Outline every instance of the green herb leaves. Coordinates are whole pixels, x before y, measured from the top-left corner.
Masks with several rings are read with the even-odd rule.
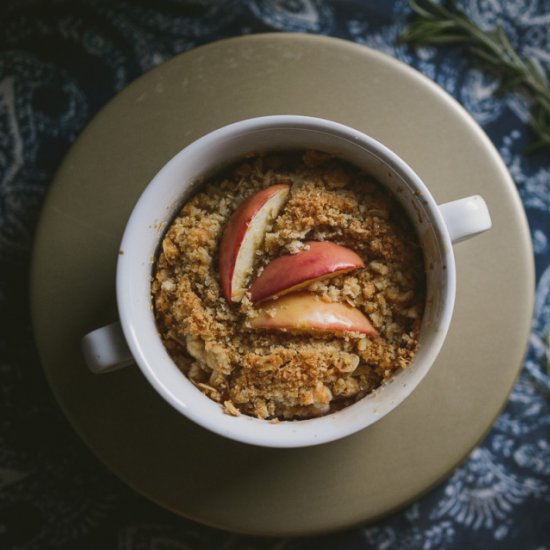
[[[415,15],[406,27],[399,38],[399,42],[415,45],[461,43],[465,44],[471,53],[500,77],[500,92],[520,89],[529,93],[533,101],[530,124],[538,139],[528,149],[532,151],[550,146],[550,88],[548,75],[535,58],[518,54],[501,26],[496,26],[492,31],[484,31],[450,0],[440,4],[432,0],[408,0]]]

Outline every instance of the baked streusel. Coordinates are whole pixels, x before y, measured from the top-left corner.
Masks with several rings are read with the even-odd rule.
[[[169,353],[182,372],[205,394],[222,405],[229,415],[245,414],[275,421],[307,419],[336,411],[362,398],[409,364],[418,347],[418,337],[425,299],[425,272],[422,252],[413,227],[398,203],[387,190],[362,171],[325,153],[306,151],[251,156],[211,180],[185,204],[166,232],[153,271],[152,298],[158,330]],[[258,310],[247,291],[240,303],[229,303],[224,297],[220,283],[218,263],[222,233],[232,214],[245,199],[263,189],[276,184],[290,185],[290,192],[282,209],[270,225],[257,252],[248,285],[252,283],[270,261],[284,254],[297,254],[310,241],[329,241],[351,249],[362,259],[364,266],[334,278],[312,282],[306,289],[326,302],[337,302],[358,308],[369,320],[379,335],[367,335],[357,332],[262,330],[250,326]]]

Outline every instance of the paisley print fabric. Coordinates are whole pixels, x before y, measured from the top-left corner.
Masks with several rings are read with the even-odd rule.
[[[98,0],[4,0],[0,5],[0,549],[76,548],[81,549],[300,549],[319,548],[434,549],[493,548],[542,550],[550,547],[550,337],[550,150],[527,156],[523,151],[533,137],[528,127],[529,99],[519,93],[497,94],[498,80],[469,62],[462,48],[412,48],[395,44],[410,12],[407,1],[343,0],[148,0],[102,2]],[[41,371],[33,343],[28,312],[27,277],[33,236],[39,210],[55,172],[73,140],[103,104],[143,72],[181,52],[220,38],[267,31],[295,31],[336,36],[375,48],[412,65],[451,93],[472,115],[493,141],[511,172],[528,215],[533,240],[537,273],[536,309],[525,366],[505,408],[487,438],[445,482],[406,509],[378,523],[327,536],[298,539],[259,539],[221,532],[181,519],[136,495],[106,471],[75,436],[55,404]],[[550,0],[462,0],[463,9],[484,28],[501,23],[516,47],[550,70]]]

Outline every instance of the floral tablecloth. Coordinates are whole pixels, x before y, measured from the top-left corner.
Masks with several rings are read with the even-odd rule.
[[[516,92],[498,96],[496,77],[479,69],[461,47],[415,48],[395,44],[411,11],[406,1],[323,0],[147,0],[109,2],[77,0],[4,0],[0,6],[0,549],[56,548],[77,549],[239,549],[374,548],[387,549],[484,548],[537,549],[550,548],[550,381],[548,377],[550,313],[550,150],[528,156],[522,152],[533,137],[528,129],[529,99]],[[505,409],[486,439],[447,481],[411,506],[379,523],[328,536],[296,539],[259,539],[222,532],[182,519],[138,496],[104,469],[69,427],[58,408],[41,371],[31,329],[28,290],[29,265],[34,229],[49,185],[68,148],[87,122],[112,96],[145,71],[179,53],[221,38],[268,31],[297,31],[335,36],[370,46],[414,66],[454,96],[480,124],[500,152],[515,181],[529,219],[537,271],[536,312],[525,365]],[[550,0],[465,0],[460,3],[468,15],[486,29],[500,21],[518,50],[536,58],[547,70],[550,65]]]

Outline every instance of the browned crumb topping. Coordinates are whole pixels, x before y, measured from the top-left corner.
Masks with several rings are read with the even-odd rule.
[[[419,328],[425,301],[425,277],[422,253],[413,228],[395,199],[373,179],[352,166],[321,152],[309,151],[304,153],[271,154],[247,159],[211,182],[185,205],[167,231],[154,269],[152,295],[158,329],[170,354],[178,366],[195,385],[232,415],[245,414],[273,420],[310,418],[333,412],[362,398],[409,364],[417,349]],[[220,239],[228,219],[242,201],[263,188],[280,183],[292,185],[288,201],[266,234],[264,242],[258,251],[250,283],[269,261],[283,254],[298,252],[307,240],[331,241],[354,250],[364,261],[366,267],[329,280],[313,282],[307,289],[325,300],[346,303],[361,310],[380,333],[380,337],[369,337],[356,333],[326,334],[296,334],[280,331],[267,332],[251,329],[249,321],[255,313],[248,293],[240,304],[230,306],[222,296],[217,269]]]

